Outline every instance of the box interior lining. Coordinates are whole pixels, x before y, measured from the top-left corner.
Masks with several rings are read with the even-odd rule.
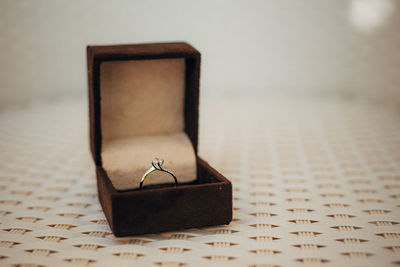
[[[196,155],[191,142],[184,130],[185,80],[186,65],[184,58],[114,61],[103,61],[100,66],[100,88],[102,145],[101,154],[103,166],[116,190],[130,190],[138,187],[141,177],[151,166],[151,162],[155,156],[165,159],[163,167],[173,172],[177,176],[179,183],[189,183],[195,181],[197,177],[196,164]],[[172,178],[167,174],[160,172],[154,172],[146,180],[146,185],[151,185],[169,183]]]

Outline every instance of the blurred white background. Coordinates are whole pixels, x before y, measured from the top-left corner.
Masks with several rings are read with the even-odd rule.
[[[29,102],[40,102],[63,97],[86,98],[87,82],[85,47],[89,44],[109,44],[178,41],[187,41],[201,51],[203,56],[201,86],[203,96],[210,96],[214,93],[238,93],[255,94],[261,91],[271,93],[330,95],[354,99],[363,99],[386,103],[390,100],[400,105],[400,2],[392,0],[335,0],[225,1],[216,0],[208,1],[106,1],[94,0],[80,1],[42,0],[30,1],[0,0],[0,108],[16,105],[25,105]]]

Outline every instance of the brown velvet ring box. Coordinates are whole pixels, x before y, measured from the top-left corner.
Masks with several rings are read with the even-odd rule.
[[[197,50],[185,43],[160,43],[150,44],[99,46],[87,46],[89,94],[90,136],[91,152],[96,165],[96,171],[99,199],[109,224],[115,236],[122,236],[152,233],[198,227],[228,224],[232,219],[232,184],[197,155],[199,98],[200,54]],[[151,160],[160,155],[165,161],[165,168],[174,172],[180,182],[175,187],[172,179],[159,174],[147,178],[143,189],[138,188],[141,177],[151,166]]]

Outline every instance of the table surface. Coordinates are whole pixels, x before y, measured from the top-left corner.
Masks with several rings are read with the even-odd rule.
[[[234,221],[229,225],[123,238],[116,238],[112,235],[98,201],[93,163],[88,150],[87,103],[81,100],[71,100],[10,110],[0,113],[0,265],[35,264],[39,266],[130,266],[134,265],[143,266],[294,266],[311,264],[329,266],[385,266],[400,265],[400,117],[398,112],[385,107],[334,99],[313,98],[255,97],[231,97],[204,100],[201,105],[200,134],[200,155],[233,182]]]

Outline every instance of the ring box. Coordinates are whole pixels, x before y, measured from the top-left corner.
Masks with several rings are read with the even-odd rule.
[[[103,46],[87,46],[87,54],[89,93],[90,139],[91,152],[96,166],[97,183],[99,199],[112,232],[118,237],[132,235],[153,233],[224,224],[229,224],[232,219],[232,187],[231,182],[219,173],[197,155],[198,135],[199,89],[200,65],[200,53],[187,43],[157,43],[155,44],[117,45]],[[194,151],[197,176],[196,180],[172,186],[174,184],[159,184],[146,186],[141,190],[137,188],[123,191],[116,189],[110,178],[102,158],[102,151],[105,141],[105,130],[102,126],[102,113],[109,113],[113,110],[104,110],[110,105],[102,105],[104,98],[114,94],[121,94],[118,89],[112,88],[105,94],[102,90],[102,69],[107,62],[135,62],[149,60],[156,63],[174,59],[182,60],[184,67],[184,72],[182,84],[184,89],[182,109],[183,118],[182,123],[182,129],[190,141]],[[152,68],[148,68],[145,74],[152,78],[146,82],[156,81],[160,75],[152,75]],[[129,100],[124,108],[125,114],[130,112]],[[134,80],[136,76],[130,74],[128,79],[121,82],[128,82]],[[117,116],[114,120],[118,123],[127,123]],[[153,159],[149,158],[149,168]],[[134,123],[136,121],[134,117],[130,122]],[[130,159],[133,165],[136,159]],[[135,95],[135,91],[128,94]],[[135,128],[135,124],[128,127]],[[119,72],[116,69],[110,71]],[[152,123],[150,118],[149,125]]]

